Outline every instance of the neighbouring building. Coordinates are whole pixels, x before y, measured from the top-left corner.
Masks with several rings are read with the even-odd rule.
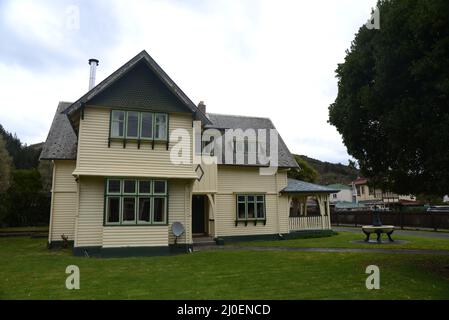
[[[369,207],[373,207],[376,206],[380,208],[384,208],[391,204],[404,202],[405,203],[415,202],[416,200],[415,196],[411,195],[399,195],[395,193],[383,190],[379,188],[375,188],[369,185],[368,179],[364,178],[359,178],[352,182],[352,191],[355,202],[363,204]]]
[[[237,116],[208,113],[203,102],[196,106],[150,56],[143,51],[95,86],[95,70],[99,60],[90,59],[91,73],[88,92],[75,102],[60,102],[57,109],[40,158],[53,161],[52,201],[48,243],[50,248],[66,241],[73,243],[73,254],[90,256],[167,254],[172,250],[190,251],[202,239],[214,239],[218,242],[254,238],[292,237],[298,232],[306,230],[330,230],[329,207],[329,195],[337,190],[286,178],[287,172],[298,165],[280,136],[277,151],[278,162],[277,171],[270,175],[260,174],[265,164],[234,161],[222,164],[214,154],[204,155],[199,151],[200,162],[193,161],[198,157],[197,142],[194,128],[200,128],[200,135],[210,128],[221,134],[234,129],[274,129],[272,122],[266,118]],[[246,158],[264,145],[253,144],[248,138],[242,147],[235,142],[233,152],[241,147]],[[317,214],[309,217],[305,206],[311,197],[316,202]],[[179,162],[173,161],[172,156],[180,149],[187,151]],[[300,214],[291,214],[290,208],[296,202],[302,209]],[[171,226],[176,222],[177,227],[181,226],[180,233],[174,233]]]
[[[351,186],[343,184],[333,184],[327,185],[327,187],[332,189],[339,190],[339,191],[330,195],[330,201],[331,203],[342,202],[353,202],[353,194]]]

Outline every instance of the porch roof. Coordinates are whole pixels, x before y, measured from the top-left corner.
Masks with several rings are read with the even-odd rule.
[[[327,193],[327,194],[340,192],[339,191],[341,190],[338,190],[319,185],[299,180],[289,178],[287,187],[286,187],[280,192],[285,193]]]

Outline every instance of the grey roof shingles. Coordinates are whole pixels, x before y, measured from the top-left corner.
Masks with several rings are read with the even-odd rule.
[[[269,118],[255,117],[231,115],[218,114],[214,113],[207,113],[207,115],[212,124],[204,126],[207,128],[226,129],[240,129],[244,130],[249,129],[276,129],[272,122]],[[279,134],[278,149],[278,166],[286,168],[294,168],[299,167],[295,160],[293,156],[284,142],[281,136]]]
[[[40,157],[41,160],[59,159],[62,160],[72,160],[76,159],[77,151],[77,138],[66,114],[62,113],[72,104],[67,102],[59,102],[51,127],[45,143],[44,144]]]
[[[286,187],[280,192],[287,193],[334,193],[340,191],[338,190],[332,189],[327,187],[294,179],[289,178],[287,187]]]

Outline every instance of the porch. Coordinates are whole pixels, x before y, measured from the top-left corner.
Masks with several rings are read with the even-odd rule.
[[[339,191],[322,186],[294,179],[288,179],[288,186],[282,190],[282,193],[286,194],[288,198],[289,208],[289,232],[292,232],[306,230],[331,230],[330,211],[330,194]]]

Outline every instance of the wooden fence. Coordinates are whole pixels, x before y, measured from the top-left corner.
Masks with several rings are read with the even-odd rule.
[[[384,225],[393,225],[402,229],[405,228],[427,228],[436,230],[441,229],[449,229],[449,213],[412,212],[390,211],[386,211],[384,212],[380,212],[380,216],[381,220]],[[331,211],[331,224],[336,226],[341,225],[351,225],[355,226],[368,225],[372,224],[373,216],[371,211],[353,211],[345,212]]]
[[[329,216],[313,215],[315,216],[305,216],[289,217],[289,231],[311,230],[315,230],[330,229]]]

